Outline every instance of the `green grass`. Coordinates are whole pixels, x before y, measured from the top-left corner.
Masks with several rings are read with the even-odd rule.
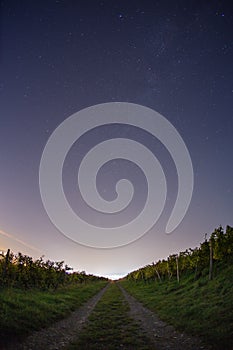
[[[129,307],[122,294],[122,293],[115,283],[112,283],[96,306],[89,318],[89,320],[75,342],[66,349],[70,350],[79,349],[95,349],[97,350],[104,349],[112,350],[117,349],[135,349],[146,350],[153,349],[149,341],[139,328],[139,327],[128,315]]]
[[[202,277],[195,282],[193,275],[181,279],[179,285],[176,280],[157,283],[153,282],[146,284],[142,282],[131,282],[125,281],[121,282],[123,287],[131,294],[141,301],[145,306],[154,311],[165,321],[173,325],[179,330],[183,330],[190,334],[199,335],[207,344],[211,344],[216,349],[233,350],[233,265],[219,265],[217,274],[212,281],[208,281],[208,275]]]
[[[106,282],[94,282],[81,285],[71,286],[60,289],[56,291],[45,291],[31,290],[25,291],[18,289],[9,289],[0,291],[0,336],[1,342],[13,337],[18,338],[23,338],[31,332],[47,326],[53,322],[67,316],[72,311],[80,306],[106,285]]]

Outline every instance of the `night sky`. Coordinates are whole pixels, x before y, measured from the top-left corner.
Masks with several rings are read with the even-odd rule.
[[[43,255],[52,260],[63,260],[77,270],[84,270],[89,273],[113,276],[121,276],[134,269],[190,247],[196,246],[219,225],[233,225],[233,164],[232,160],[233,140],[232,134],[233,128],[233,6],[227,1],[64,1],[12,1],[1,1],[0,54],[0,219],[0,249],[10,248],[36,257]],[[98,215],[83,203],[77,185],[78,166],[85,153],[99,142],[116,137],[124,137],[136,140],[150,149],[160,161],[167,179],[168,193],[165,209],[155,226],[139,240],[119,248],[107,249],[97,249],[81,245],[69,239],[52,224],[42,204],[39,187],[39,166],[43,150],[48,139],[56,127],[71,115],[84,108],[105,102],[130,102],[148,107],[158,112],[171,122],[182,137],[190,153],[194,174],[194,188],[193,195],[187,214],[171,235],[165,234],[165,227],[177,194],[177,175],[170,155],[161,143],[145,131],[120,125],[108,125],[93,129],[72,146],[64,164],[63,184],[66,195],[73,209],[89,222],[104,227],[115,226],[129,221],[140,212],[146,200],[147,190],[145,177],[140,169],[131,162],[117,159],[104,165],[96,179],[100,194],[107,200],[113,200],[115,195],[114,185],[121,177],[131,179],[135,191],[131,206],[121,215]]]

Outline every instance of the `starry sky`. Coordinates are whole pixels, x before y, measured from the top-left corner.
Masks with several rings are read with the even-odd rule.
[[[233,225],[233,164],[232,160],[233,140],[233,73],[233,7],[229,1],[106,1],[55,0],[45,1],[0,1],[0,210],[0,249],[10,248],[36,257],[42,255],[53,260],[64,260],[76,270],[113,277],[123,275],[134,269],[190,247],[196,246],[219,225]],[[177,180],[172,161],[167,151],[155,138],[141,130],[120,125],[100,127],[92,130],[80,140],[82,147],[72,146],[64,165],[64,190],[73,208],[87,221],[107,227],[111,221],[112,226],[131,220],[141,209],[145,201],[147,188],[143,173],[134,164],[122,160],[110,162],[103,167],[97,177],[97,185],[100,193],[106,200],[112,200],[114,183],[122,176],[131,179],[136,191],[132,204],[122,216],[99,217],[84,205],[76,185],[78,165],[87,151],[100,141],[120,136],[134,139],[148,147],[159,159],[166,175],[168,186],[168,196],[165,209],[156,225],[140,239],[126,246],[112,249],[96,249],[83,246],[68,239],[51,222],[42,204],[39,188],[39,166],[42,152],[49,137],[57,126],[72,114],[84,108],[101,103],[118,101],[135,103],[154,109],[170,121],[183,138],[191,156],[194,174],[194,188],[192,200],[185,218],[171,235],[165,235],[164,228],[177,193]]]

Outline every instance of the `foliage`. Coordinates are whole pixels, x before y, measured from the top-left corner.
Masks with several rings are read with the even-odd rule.
[[[64,261],[56,262],[48,260],[44,261],[42,256],[38,260],[34,260],[30,257],[21,253],[14,255],[9,249],[6,254],[0,254],[0,287],[4,288],[8,287],[26,289],[36,288],[41,290],[56,289],[60,286],[71,284],[84,283],[88,281],[92,281],[107,280],[104,278],[86,274],[85,271],[71,273],[71,268],[64,264]]]
[[[229,261],[219,261],[215,262],[217,272],[213,280],[209,280],[208,270],[197,279],[194,280],[195,270],[189,275],[183,276],[179,284],[174,278],[160,283],[139,281],[135,282],[126,279],[121,281],[122,286],[131,294],[144,304],[148,308],[155,312],[163,320],[168,323],[173,325],[177,329],[197,336],[213,349],[220,350],[233,350],[233,285],[232,281],[233,271],[233,260]]]
[[[233,228],[227,225],[225,233],[221,225],[211,234],[209,240],[205,239],[199,248],[192,249],[190,248],[178,254],[172,254],[168,258],[146,266],[130,273],[121,281],[123,285],[130,293],[141,301],[149,308],[157,313],[165,321],[172,324],[177,328],[202,337],[214,349],[221,350],[233,349],[233,286],[232,282],[233,270]],[[210,279],[210,266],[213,266],[213,275]],[[179,278],[176,277],[178,272]]]
[[[209,269],[210,259],[210,243],[212,244],[213,250],[213,261],[214,265],[220,261],[226,261],[232,258],[233,252],[233,228],[229,226],[226,227],[226,231],[224,233],[222,226],[221,226],[213,231],[208,242],[206,238],[203,243],[201,243],[199,248],[192,249],[190,248],[178,254],[171,254],[166,260],[164,259],[141,268],[128,274],[126,279],[132,281],[142,281],[146,282],[155,281],[159,282],[177,278],[177,267],[179,270],[179,276],[186,276],[192,274],[194,271],[194,278],[197,279],[206,274],[206,269]]]

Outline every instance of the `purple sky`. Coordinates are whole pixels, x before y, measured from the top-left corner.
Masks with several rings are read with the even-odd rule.
[[[175,252],[199,245],[206,233],[210,234],[214,228],[220,225],[233,225],[233,165],[232,161],[233,97],[232,72],[233,51],[232,6],[228,1],[175,1],[29,1],[13,1],[1,1],[0,51],[0,158],[1,162],[0,181],[0,249],[11,248],[15,253],[19,250],[35,257],[43,254],[53,260],[64,260],[75,269],[97,274],[113,275],[122,274]],[[97,128],[84,135],[80,144],[74,145],[67,156],[64,169],[64,189],[71,206],[89,222],[117,225],[136,216],[145,203],[147,189],[144,175],[135,165],[121,161],[106,164],[97,176],[97,185],[101,195],[108,200],[114,199],[114,184],[122,176],[132,180],[135,188],[135,194],[132,204],[125,213],[117,217],[99,217],[81,202],[76,182],[79,162],[87,150],[102,140],[120,136],[134,139],[151,149],[160,161],[167,179],[168,196],[164,212],[155,226],[139,240],[121,248],[103,250],[85,247],[71,241],[54,227],[43,207],[39,189],[39,165],[42,153],[48,138],[57,126],[72,114],[86,107],[101,103],[114,101],[131,102],[152,108],[169,120],[181,135],[190,153],[194,171],[194,193],[188,212],[182,222],[170,236],[165,234],[165,227],[177,193],[177,177],[172,160],[166,150],[156,139],[142,131],[121,126]]]

